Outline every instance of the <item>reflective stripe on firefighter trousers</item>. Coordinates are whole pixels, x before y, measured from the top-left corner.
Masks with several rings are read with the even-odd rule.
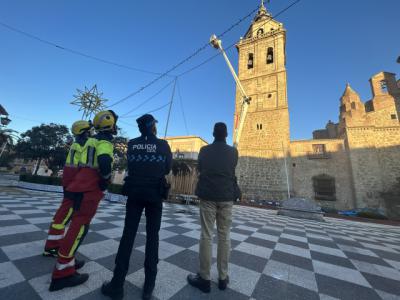
[[[70,218],[73,212],[73,208],[69,208],[68,212],[61,224],[54,224],[54,223],[50,226],[54,229],[58,230],[62,230],[64,229],[66,224]]]
[[[71,261],[65,264],[62,264],[57,262],[56,267],[56,269],[60,271],[66,269],[70,267],[74,267],[75,265],[75,260],[74,257]]]
[[[47,241],[48,240],[59,240],[63,239],[64,235],[62,234],[58,235],[48,235]]]

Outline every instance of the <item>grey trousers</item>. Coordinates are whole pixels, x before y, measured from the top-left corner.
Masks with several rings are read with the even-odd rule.
[[[199,271],[201,277],[206,280],[210,280],[210,273],[212,258],[212,245],[214,224],[217,224],[218,241],[217,254],[217,266],[220,280],[225,280],[228,274],[228,266],[230,251],[230,232],[232,220],[232,209],[233,203],[232,201],[226,202],[215,202],[200,199],[200,206],[201,234],[199,248],[200,272]]]

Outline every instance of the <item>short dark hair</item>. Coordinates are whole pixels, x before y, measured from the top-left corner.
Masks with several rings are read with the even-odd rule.
[[[147,114],[143,115],[136,120],[137,124],[138,124],[139,130],[142,134],[147,132],[152,129],[157,122],[157,120],[150,114]]]
[[[213,136],[217,139],[224,139],[228,136],[227,127],[225,123],[221,122],[216,122],[214,126]]]

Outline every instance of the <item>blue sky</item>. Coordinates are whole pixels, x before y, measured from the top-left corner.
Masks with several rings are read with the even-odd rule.
[[[213,32],[218,34],[259,5],[260,0],[232,0],[108,1],[104,0],[90,1],[13,0],[0,2],[0,21],[14,27],[66,47],[119,63],[156,72],[163,72],[206,43]],[[343,0],[329,1],[303,0],[278,18],[287,29],[287,48],[288,95],[292,139],[309,139],[313,130],[324,126],[329,119],[336,121],[338,114],[338,102],[347,81],[365,101],[371,98],[368,78],[382,70],[400,74],[400,64],[396,64],[396,59],[400,54],[399,19],[400,1],[396,0]],[[41,122],[54,122],[69,125],[82,116],[76,107],[69,104],[77,90],[96,84],[110,103],[117,101],[154,79],[155,75],[137,72],[101,63],[65,52],[0,27],[0,102],[9,112],[13,121],[9,127],[22,132]],[[222,57],[220,56],[195,71],[178,79],[189,131],[185,129],[179,98],[175,98],[168,135],[198,134],[210,142],[213,123],[220,121],[226,122],[232,128],[233,119],[235,84]],[[135,107],[168,83],[172,78],[165,78],[114,108],[121,115]],[[140,114],[162,106],[171,99],[172,85],[132,114]],[[223,38],[224,45],[230,45],[246,32],[252,19],[247,19]],[[213,48],[209,47],[178,69],[175,74],[185,71],[216,53]],[[128,137],[137,135],[134,116],[119,124]],[[273,0],[266,7],[274,15],[294,1]],[[168,109],[164,109],[153,113],[159,121],[159,131],[163,136]],[[227,53],[236,66],[237,54],[234,48]]]

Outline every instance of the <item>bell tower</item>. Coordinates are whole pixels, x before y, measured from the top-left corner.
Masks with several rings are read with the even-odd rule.
[[[287,98],[286,61],[285,53],[286,31],[281,23],[273,19],[262,2],[259,9],[250,27],[243,38],[237,43],[238,55],[238,76],[247,94],[251,99],[245,119],[238,147],[240,159],[237,172],[239,183],[243,191],[244,197],[254,199],[280,199],[287,198],[288,190],[288,179],[285,160],[289,153],[290,141],[288,104]],[[243,98],[237,86],[234,121],[234,127],[238,126]]]

